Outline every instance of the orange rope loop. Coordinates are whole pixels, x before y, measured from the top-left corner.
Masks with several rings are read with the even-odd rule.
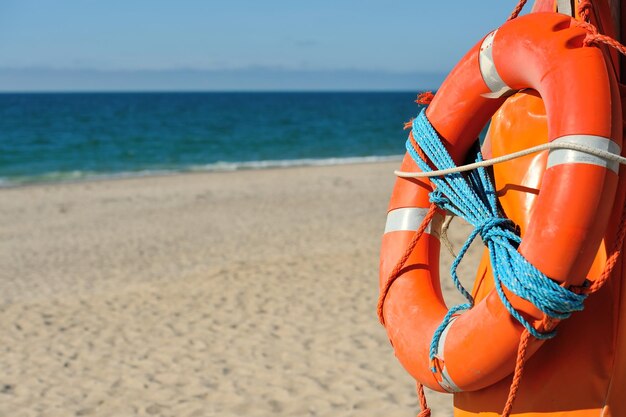
[[[507,20],[507,21],[512,20],[518,17],[526,3],[527,3],[527,0],[519,0],[518,4],[516,6]]]
[[[586,46],[588,46],[604,44],[612,48],[617,50],[620,54],[626,55],[626,46],[625,46],[616,40],[606,35],[601,34],[595,33],[590,33],[585,37],[584,44]]]
[[[581,1],[577,9],[579,15],[582,21],[577,22],[576,24],[588,32],[583,42],[583,46],[597,46],[604,44],[616,50],[621,54],[626,55],[626,46],[609,36],[599,33],[598,29],[594,25],[589,22],[590,18],[590,13],[593,6],[591,0],[581,0]]]
[[[380,323],[384,326],[385,324],[383,313],[384,302],[389,291],[392,285],[401,274],[403,268],[406,262],[412,253],[420,238],[423,234],[434,216],[436,212],[437,207],[434,203],[430,205],[429,210],[426,215],[417,231],[415,233],[405,252],[395,266],[381,291],[378,302],[377,308],[377,312]]]

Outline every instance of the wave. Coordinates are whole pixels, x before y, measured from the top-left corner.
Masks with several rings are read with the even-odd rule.
[[[106,172],[82,171],[77,170],[69,171],[55,171],[40,174],[0,177],[0,188],[5,188],[44,183],[58,183],[127,178],[138,177],[172,175],[177,173],[194,172],[222,172],[295,167],[314,166],[326,166],[384,162],[394,162],[402,160],[402,155],[391,155],[387,156],[363,156],[355,157],[311,158],[283,160],[272,160],[229,162],[218,161],[214,163],[199,165],[192,165],[176,167],[145,169],[134,171]]]

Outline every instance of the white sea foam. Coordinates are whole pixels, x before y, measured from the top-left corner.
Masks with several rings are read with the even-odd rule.
[[[19,186],[42,183],[73,182],[87,180],[98,180],[124,178],[166,175],[188,172],[222,172],[244,170],[283,168],[305,166],[326,166],[367,163],[401,161],[402,155],[386,156],[341,157],[316,159],[312,158],[284,160],[273,160],[230,162],[219,162],[202,165],[192,165],[173,168],[159,168],[136,171],[112,172],[107,173],[84,171],[51,172],[30,176],[0,177],[0,188],[14,187]]]
[[[237,162],[220,162],[204,165],[198,165],[187,167],[186,171],[229,171],[249,169],[260,169],[288,167],[307,166],[324,166],[379,162],[396,161],[401,161],[402,155],[395,155],[393,156],[374,156],[333,158],[313,159],[272,160]]]

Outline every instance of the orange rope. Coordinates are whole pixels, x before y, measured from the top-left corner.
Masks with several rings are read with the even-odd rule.
[[[430,104],[434,98],[434,94],[430,91],[419,93],[416,100],[415,101],[417,104],[426,106]],[[414,118],[413,118],[409,120],[410,121],[404,123],[403,129],[406,130],[411,128]]]
[[[615,242],[605,264],[603,271],[598,279],[588,288],[583,291],[587,294],[591,294],[597,292],[609,279],[613,270],[616,265],[622,250],[623,245],[626,234],[626,203],[621,214],[620,222]]]
[[[434,97],[434,95],[431,91],[427,91],[427,92],[420,93],[415,101],[415,103],[422,105],[429,105],[432,101]]]
[[[581,0],[581,1],[577,9],[579,15],[582,21],[576,23],[588,32],[583,42],[584,46],[590,46],[604,44],[615,49],[621,54],[626,55],[626,46],[609,36],[599,33],[597,28],[592,24],[590,22],[590,14],[593,7],[591,0]]]
[[[577,10],[578,14],[582,20],[582,21],[587,22],[589,21],[591,11],[593,6],[592,5],[591,0],[580,0]]]
[[[417,392],[419,400],[421,410],[420,413],[418,413],[417,417],[430,417],[431,415],[431,409],[428,407],[426,397],[424,392],[424,388],[422,384],[418,382],[417,385]]]
[[[502,417],[509,417],[517,395],[523,373],[526,357],[527,349],[530,338],[530,333],[525,328],[520,339],[513,379],[509,391],[508,397],[504,409],[502,413]]]
[[[527,0],[519,0],[518,4],[516,6],[507,20],[507,21],[512,20],[518,17],[526,3],[527,3]]]
[[[625,46],[616,40],[606,35],[591,32],[585,37],[584,44],[586,46],[605,44],[612,48],[617,50],[620,54],[626,55],[626,46]],[[587,25],[593,27],[593,25],[586,23],[585,25],[581,24],[581,26],[586,27]]]
[[[405,252],[395,266],[381,291],[378,302],[377,308],[377,312],[380,323],[384,326],[385,324],[383,313],[383,309],[386,297],[392,285],[401,274],[401,272],[406,262],[412,253],[420,238],[422,236],[433,217],[436,212],[437,207],[435,204],[431,204],[427,213],[420,226],[414,235]]]

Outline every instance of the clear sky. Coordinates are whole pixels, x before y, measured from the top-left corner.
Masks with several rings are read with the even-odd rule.
[[[43,81],[48,71],[58,77],[48,79],[50,83],[60,82],[59,73],[88,75],[95,78],[115,75],[118,82],[131,82],[134,74],[146,72],[169,74],[162,81],[188,70],[210,74],[214,72],[246,75],[253,88],[256,71],[259,86],[263,85],[263,71],[323,73],[332,78],[333,72],[365,72],[369,74],[446,73],[470,47],[489,31],[498,27],[507,17],[517,1],[481,0],[477,2],[406,0],[319,0],[315,1],[281,0],[105,0],[0,0],[0,90],[29,89],[23,83]],[[56,88],[73,89],[68,76]]]

